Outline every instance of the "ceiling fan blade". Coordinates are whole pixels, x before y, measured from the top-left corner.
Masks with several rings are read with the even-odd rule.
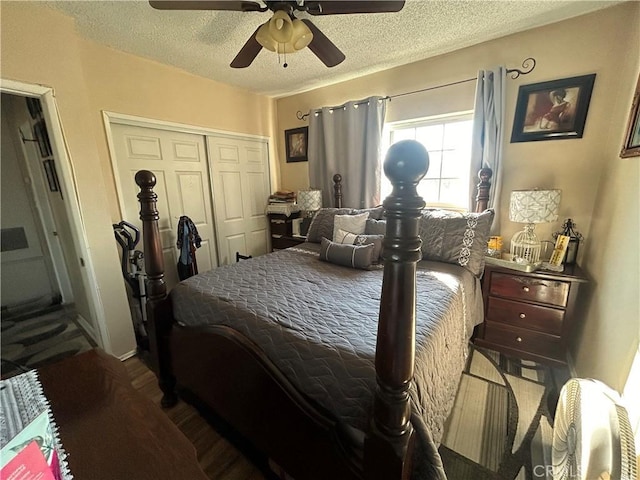
[[[361,13],[374,13],[397,12],[404,8],[405,0],[377,1],[338,1],[334,0],[326,1],[320,1],[316,1],[304,2],[308,9],[308,13],[312,15],[354,14]]]
[[[301,19],[309,28],[314,36],[308,47],[327,67],[333,67],[345,60],[345,55],[308,19]]]
[[[239,11],[261,11],[262,7],[258,2],[248,1],[221,1],[199,0],[148,0],[152,8],[163,10],[216,10]]]
[[[260,25],[250,37],[233,60],[230,65],[233,68],[246,68],[251,64],[263,47],[257,42],[256,37],[257,33],[262,25]]]

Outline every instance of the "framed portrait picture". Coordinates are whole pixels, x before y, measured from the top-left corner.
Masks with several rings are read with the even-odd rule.
[[[635,156],[640,156],[640,75],[638,81],[633,99],[625,138],[625,142],[621,151],[620,156],[624,158]]]
[[[50,143],[46,127],[44,120],[41,120],[36,123],[33,126],[34,135],[38,145],[41,157],[45,158],[51,156],[52,152]]]
[[[286,159],[286,163],[307,161],[308,159],[307,153],[308,143],[308,127],[300,127],[300,128],[285,130]]]
[[[55,192],[60,191],[60,188],[56,170],[54,160],[52,159],[48,159],[43,161],[44,170],[45,170],[46,177],[50,191]]]
[[[582,138],[592,91],[596,74],[586,75],[527,85],[520,86],[516,107],[511,143],[544,140]]]

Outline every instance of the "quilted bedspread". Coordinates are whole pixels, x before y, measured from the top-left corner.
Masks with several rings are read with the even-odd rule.
[[[374,360],[383,268],[366,271],[339,266],[318,260],[319,244],[306,244],[215,269],[188,279],[176,286],[171,293],[176,321],[184,325],[222,324],[234,328],[258,344],[277,366],[299,390],[353,427],[364,430],[371,410],[376,381]],[[466,359],[469,341],[474,325],[482,320],[482,299],[478,280],[466,270],[456,265],[423,261],[418,264],[417,285],[416,370],[411,393],[415,417],[422,418],[433,442],[440,443],[444,423],[453,405],[457,387]]]

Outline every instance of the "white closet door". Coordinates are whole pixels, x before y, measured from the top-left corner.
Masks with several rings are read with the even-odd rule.
[[[214,203],[220,265],[236,262],[236,252],[244,255],[258,256],[267,253],[268,233],[268,225],[265,209],[270,191],[268,153],[266,141],[211,136],[207,136],[207,144],[212,163],[212,173],[214,192]]]
[[[211,201],[211,192],[204,136],[200,135],[118,124],[112,124],[112,134],[117,163],[119,189],[125,209],[125,220],[141,228],[137,195],[139,191],[134,179],[135,173],[139,170],[144,169],[152,171],[157,179],[155,191],[158,196],[159,225],[164,254],[165,268],[165,279],[169,288],[179,282],[176,267],[179,255],[176,245],[176,233],[179,216],[186,215],[192,219],[202,239],[202,246],[196,252],[197,266],[200,273],[217,266],[217,259]],[[142,250],[142,241],[137,248]]]

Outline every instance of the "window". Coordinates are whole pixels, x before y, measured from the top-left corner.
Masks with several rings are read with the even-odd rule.
[[[418,186],[418,192],[423,198],[428,206],[451,207],[458,209],[469,210],[469,175],[471,152],[472,126],[472,113],[468,113],[445,116],[433,117],[418,121],[387,124],[385,138],[387,148],[400,140],[413,139],[423,144],[429,153],[430,164],[427,174]],[[381,186],[381,198],[383,199],[391,193],[392,188],[388,179],[383,175]]]

